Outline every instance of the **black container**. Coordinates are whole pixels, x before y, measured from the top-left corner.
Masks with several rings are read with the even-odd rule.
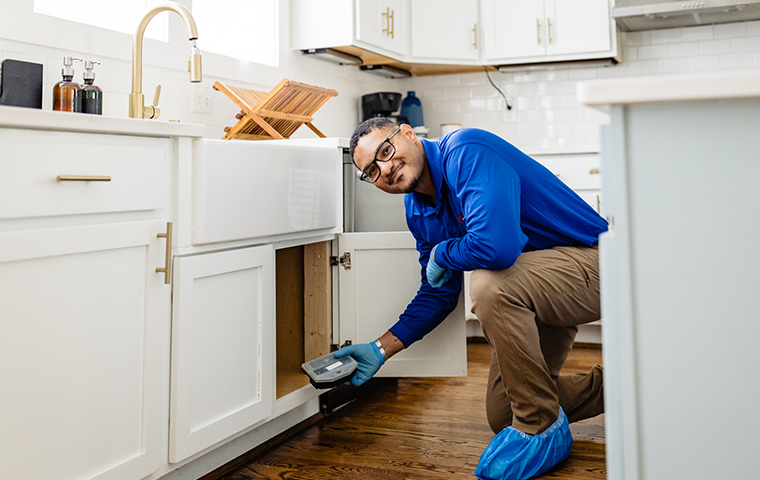
[[[9,59],[2,60],[0,76],[0,105],[24,107],[42,109],[43,66],[39,64]]]

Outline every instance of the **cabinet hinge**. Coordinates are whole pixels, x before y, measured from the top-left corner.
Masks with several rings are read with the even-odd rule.
[[[341,345],[335,344],[331,344],[331,350],[329,351],[333,352],[336,351],[341,348],[352,345],[352,340],[347,340]]]
[[[335,266],[340,265],[344,267],[344,269],[349,270],[351,269],[351,256],[349,252],[345,252],[340,258],[336,256],[330,256],[330,265]]]

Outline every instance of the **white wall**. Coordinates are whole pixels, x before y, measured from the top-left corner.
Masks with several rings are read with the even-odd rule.
[[[608,120],[607,115],[576,103],[575,90],[577,81],[598,78],[674,74],[678,73],[728,71],[760,67],[760,21],[637,32],[620,32],[618,39],[623,60],[618,66],[577,69],[559,69],[530,73],[491,73],[492,80],[503,90],[513,107],[514,115],[507,115],[503,99],[489,83],[484,73],[411,78],[403,81],[403,91],[415,90],[422,102],[426,126],[431,129],[430,136],[439,136],[441,123],[461,123],[467,127],[478,127],[492,131],[523,149],[569,146],[599,146],[599,125]]]
[[[85,37],[97,37],[90,48],[85,47],[75,51],[23,41],[28,37],[24,32],[49,26],[52,22],[48,19],[38,23],[30,13],[31,0],[13,2],[13,8],[0,1],[0,57],[40,63],[44,65],[43,110],[52,110],[52,86],[61,79],[62,59],[66,54],[102,62],[101,66],[96,67],[96,83],[104,92],[104,115],[128,117],[128,97],[131,87],[131,35],[103,32],[97,32],[96,28],[72,23],[44,37],[64,37],[76,34]],[[361,95],[372,92],[397,89],[399,85],[392,80],[361,72],[356,68],[344,67],[304,56],[290,48],[289,1],[281,0],[280,5],[280,68],[248,65],[232,79],[219,74],[229,62],[209,54],[203,54],[204,74],[202,86],[209,87],[216,81],[259,90],[268,91],[283,78],[334,89],[340,94],[328,101],[314,116],[314,123],[326,136],[350,136],[359,121],[359,103]],[[151,103],[156,84],[163,85],[159,106],[162,111],[160,121],[177,119],[183,122],[206,124],[206,137],[221,138],[224,127],[234,125],[238,108],[220,92],[212,91],[214,114],[191,113],[191,87],[187,72],[180,69],[159,66],[163,60],[149,51],[159,43],[147,39],[145,46],[145,61],[143,73],[143,90],[147,103]],[[180,48],[171,51],[174,64],[185,65],[190,45],[184,39]],[[292,138],[312,138],[316,136],[307,127],[301,127]],[[75,80],[81,83],[84,69],[81,63],[75,63]],[[170,14],[170,26],[184,28],[176,15]],[[203,32],[199,31],[198,45],[203,53]],[[246,33],[241,32],[241,41]],[[175,56],[175,50],[182,51]]]

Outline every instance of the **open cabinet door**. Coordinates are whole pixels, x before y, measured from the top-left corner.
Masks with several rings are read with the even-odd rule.
[[[420,287],[421,270],[413,236],[408,232],[374,232],[370,233],[344,233],[338,235],[338,256],[350,255],[350,269],[339,265],[339,295],[340,345],[349,340],[355,344],[373,341],[387,331],[399,318]],[[378,376],[395,377],[440,376],[467,376],[466,331],[463,296],[461,296],[457,308],[432,332],[392,358],[378,371]]]

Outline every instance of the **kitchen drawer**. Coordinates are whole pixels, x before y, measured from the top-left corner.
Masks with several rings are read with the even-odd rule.
[[[167,152],[170,146],[169,139],[5,129],[0,132],[0,219],[161,209],[166,207],[168,196],[168,165]],[[95,176],[110,177],[110,181],[60,181],[59,176]]]
[[[551,171],[567,185],[574,190],[599,190],[601,186],[600,163],[600,158],[598,154],[563,154],[561,155],[536,155],[532,157]]]

